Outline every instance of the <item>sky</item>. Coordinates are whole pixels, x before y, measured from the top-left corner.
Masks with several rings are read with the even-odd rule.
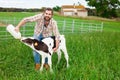
[[[88,8],[90,6],[88,6],[86,1],[84,0],[0,0],[0,7],[11,8],[38,8],[47,7],[51,7],[51,8],[56,6],[60,6],[61,7],[63,5],[73,5],[75,3],[77,6],[78,4],[78,2]]]

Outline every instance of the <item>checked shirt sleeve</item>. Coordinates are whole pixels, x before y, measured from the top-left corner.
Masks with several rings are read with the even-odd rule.
[[[37,14],[37,15],[29,17],[24,18],[23,21],[26,22],[34,22],[40,19],[41,19],[42,15],[43,14]]]
[[[58,29],[57,22],[55,20],[53,23],[53,32],[57,40],[59,40],[60,36],[59,30]]]

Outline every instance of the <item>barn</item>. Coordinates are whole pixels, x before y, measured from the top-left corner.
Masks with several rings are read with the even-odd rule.
[[[88,16],[88,12],[86,8],[82,5],[63,5],[61,8],[61,15],[68,16],[75,16],[84,17]]]

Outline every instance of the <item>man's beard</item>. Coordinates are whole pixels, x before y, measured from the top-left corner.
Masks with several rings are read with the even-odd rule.
[[[47,16],[45,16],[44,19],[46,21],[50,21],[51,18]]]
[[[44,26],[47,27],[49,23],[51,18],[47,16],[45,16],[44,19]]]

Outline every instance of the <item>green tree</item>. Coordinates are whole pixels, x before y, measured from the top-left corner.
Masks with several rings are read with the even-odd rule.
[[[120,0],[86,0],[89,6],[95,7],[97,16],[107,17],[108,18],[115,17],[119,16],[117,14],[117,11],[116,10],[120,8]]]
[[[62,7],[57,6],[52,8],[54,9],[52,10],[59,12],[61,8]]]

